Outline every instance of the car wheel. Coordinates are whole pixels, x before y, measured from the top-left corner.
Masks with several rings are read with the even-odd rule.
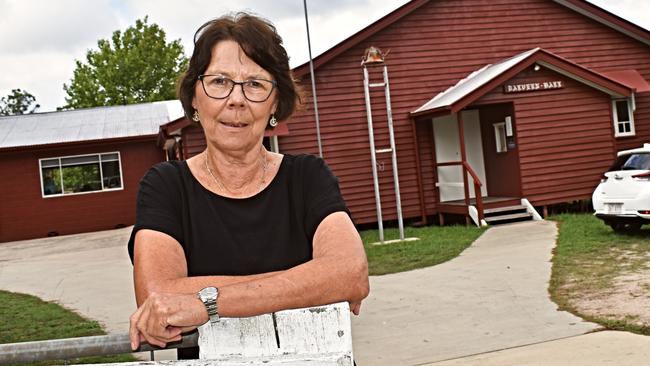
[[[636,221],[627,221],[623,222],[613,222],[609,224],[610,226],[615,232],[622,233],[638,232],[642,226],[642,222]]]

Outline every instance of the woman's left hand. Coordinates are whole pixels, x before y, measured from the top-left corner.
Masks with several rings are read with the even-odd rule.
[[[130,328],[129,332],[131,343],[131,349],[136,350],[139,346],[141,341],[145,341],[152,345],[163,347],[168,343],[181,340],[181,334],[194,329],[209,320],[206,308],[200,300],[193,294],[152,293],[130,318]]]

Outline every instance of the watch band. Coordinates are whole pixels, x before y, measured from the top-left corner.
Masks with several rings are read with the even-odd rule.
[[[219,290],[215,287],[207,287],[201,290],[200,290],[197,296],[203,303],[206,308],[209,318],[211,323],[215,323],[219,321],[218,306],[217,301]]]

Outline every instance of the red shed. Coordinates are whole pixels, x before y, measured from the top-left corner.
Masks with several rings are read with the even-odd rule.
[[[165,159],[163,151],[157,144],[159,126],[183,115],[178,100],[125,106],[106,107],[5,117],[0,117],[0,159],[2,203],[0,207],[0,242],[110,229],[133,224],[135,220],[135,199],[140,179],[151,166]]]

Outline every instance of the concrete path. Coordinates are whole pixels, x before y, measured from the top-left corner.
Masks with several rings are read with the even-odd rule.
[[[624,332],[604,331],[521,347],[429,364],[420,366],[595,366],[633,366],[648,365],[650,358],[650,337]]]
[[[0,289],[31,294],[48,301],[54,301],[87,317],[99,321],[108,333],[128,333],[129,317],[136,307],[132,278],[132,268],[126,248],[131,228],[8,243],[0,243]]]
[[[551,271],[551,255],[557,233],[554,222],[540,221],[492,227],[457,258],[437,266],[392,275],[373,277],[371,281],[371,295],[363,304],[361,317],[353,320],[353,331],[355,356],[363,365],[415,365],[578,335],[597,329],[597,325],[585,322],[569,313],[557,311],[557,306],[550,301],[547,289]]]
[[[552,222],[530,222],[491,228],[458,258],[435,267],[371,278],[371,294],[362,307],[362,315],[353,319],[355,357],[359,365],[508,365],[533,364],[537,365],[576,364],[571,362],[540,363],[552,353],[558,356],[584,354],[590,365],[607,365],[607,359],[593,349],[603,350],[603,354],[628,360],[647,360],[647,352],[637,348],[648,350],[649,338],[616,332],[605,332],[574,337],[599,328],[565,312],[559,312],[549,299],[547,290],[551,267],[550,259],[557,231]],[[110,333],[125,333],[128,328],[128,318],[135,306],[132,281],[132,270],[125,247],[131,228],[103,232],[0,244],[0,289],[33,294],[47,300],[53,300],[101,322]]]

